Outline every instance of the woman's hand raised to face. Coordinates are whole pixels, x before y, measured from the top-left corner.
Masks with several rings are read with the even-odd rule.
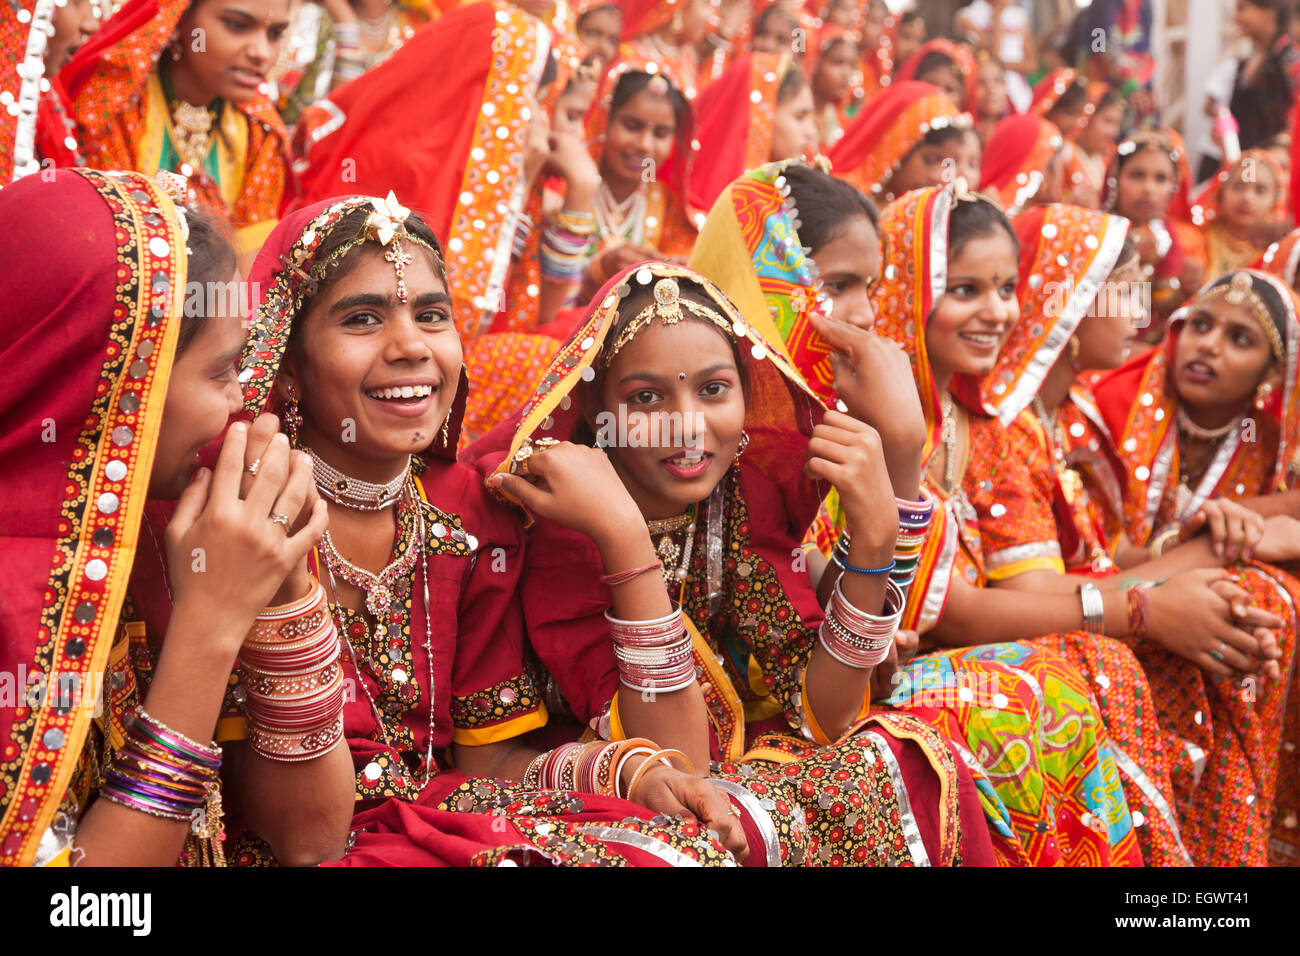
[[[201,469],[179,499],[177,510],[166,531],[169,572],[178,613],[182,608],[211,625],[211,632],[240,642],[259,610],[271,603],[292,570],[301,565],[328,525],[325,502],[317,500],[305,525],[294,534],[288,525],[302,512],[314,488],[309,458],[291,455],[287,437],[277,434],[269,441],[245,497],[239,494],[245,474],[249,426],[239,421],[229,428],[215,470]]]
[[[240,497],[247,498],[255,479],[254,471],[260,471],[261,458],[269,450],[272,440],[279,431],[279,419],[275,415],[267,413],[258,416],[250,428],[244,454],[245,468],[241,478]],[[310,585],[306,554],[303,560],[294,566],[272,600],[272,605],[284,604],[306,595]],[[320,496],[313,479],[310,484],[302,506],[296,514],[289,515],[292,534],[301,531],[310,521]],[[306,468],[310,472],[312,468],[310,455],[303,451],[293,451],[290,459],[294,469]]]
[[[497,475],[492,478],[493,485],[515,496],[532,512],[590,537],[599,547],[625,535],[630,527],[644,533],[645,524],[640,512],[606,454],[600,449],[568,442],[560,442],[552,446],[535,447],[528,461],[527,475]]]
[[[879,436],[875,429],[851,415],[829,410],[820,424],[815,427],[809,442],[806,469],[809,474],[830,482],[838,491],[848,527],[855,548],[862,547],[868,552],[892,555],[898,528],[898,511]]]

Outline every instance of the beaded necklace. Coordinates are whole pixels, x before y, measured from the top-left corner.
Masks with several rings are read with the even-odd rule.
[[[377,511],[386,509],[400,500],[411,472],[412,458],[408,456],[407,462],[399,474],[384,484],[363,481],[347,476],[323,460],[314,449],[308,448],[313,464],[313,474],[317,488],[327,499],[348,508],[363,511]]]
[[[626,239],[635,244],[641,244],[644,240],[646,204],[646,194],[640,187],[620,203],[614,198],[607,185],[602,182],[595,197],[594,210],[601,239],[607,241],[618,238]]]

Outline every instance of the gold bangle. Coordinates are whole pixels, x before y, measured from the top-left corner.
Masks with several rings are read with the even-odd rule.
[[[674,749],[664,749],[650,754],[635,771],[627,789],[627,799],[631,802],[635,802],[635,788],[645,772],[654,764],[661,762],[668,767],[673,768],[669,758],[676,757],[686,764],[688,773],[694,773],[693,763],[682,751]]]
[[[1167,529],[1156,536],[1149,547],[1149,553],[1153,560],[1161,557],[1169,542],[1179,536],[1180,532],[1180,528],[1175,527]]]

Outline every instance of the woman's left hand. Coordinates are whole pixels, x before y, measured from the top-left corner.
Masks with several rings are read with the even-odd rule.
[[[698,821],[705,827],[717,833],[719,841],[741,862],[748,854],[747,843],[739,818],[733,814],[729,798],[708,780],[663,764],[655,767],[645,771],[636,788],[636,802],[652,811],[671,817],[683,818],[690,822]]]

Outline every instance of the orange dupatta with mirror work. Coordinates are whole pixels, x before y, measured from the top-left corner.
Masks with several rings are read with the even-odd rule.
[[[1283,384],[1260,409],[1243,408],[1242,415],[1252,414],[1257,431],[1246,437],[1244,428],[1237,428],[1224,438],[1203,477],[1191,488],[1179,485],[1179,452],[1176,426],[1178,401],[1169,372],[1181,326],[1196,308],[1198,299],[1221,280],[1209,284],[1171,317],[1166,342],[1099,380],[1093,390],[1105,424],[1114,437],[1125,468],[1124,526],[1133,544],[1144,546],[1157,532],[1186,518],[1212,497],[1245,498],[1289,489],[1295,470],[1292,464],[1300,428],[1300,390],[1297,386],[1297,362],[1300,355],[1300,323],[1296,322],[1300,301],[1290,287],[1272,275],[1246,270],[1237,270],[1271,286],[1283,302],[1283,314],[1276,317],[1285,350]]]
[[[847,125],[842,136],[828,154],[836,176],[847,181],[878,203],[894,198],[882,196],[884,189],[903,161],[931,129],[954,123],[961,123],[964,115],[941,90],[928,83],[913,81],[898,81],[889,86],[881,95],[864,106]]]
[[[159,78],[158,62],[181,17],[191,5],[190,0],[129,0],[75,56],[61,74],[72,104],[88,166],[106,169],[135,169],[151,176],[159,169],[170,134],[171,118]],[[222,213],[236,229],[239,252],[254,253],[274,225],[289,183],[288,133],[272,102],[259,92],[242,103],[223,103],[214,141],[219,167],[219,182],[200,169],[188,177],[192,198]]]
[[[50,182],[31,176],[0,191],[0,265],[7,273],[5,304],[0,311],[0,352],[9,371],[0,406],[8,427],[0,437],[0,498],[0,556],[8,591],[0,611],[3,634],[0,707],[0,863],[68,862],[68,826],[50,830],[62,803],[69,819],[79,813],[98,785],[99,745],[112,743],[138,698],[121,622],[180,325],[186,276],[184,238],[171,201],[153,181],[139,174],[62,171]],[[40,209],[42,229],[30,232],[32,209]],[[94,713],[104,691],[102,717]],[[110,665],[114,681],[103,682]]]

